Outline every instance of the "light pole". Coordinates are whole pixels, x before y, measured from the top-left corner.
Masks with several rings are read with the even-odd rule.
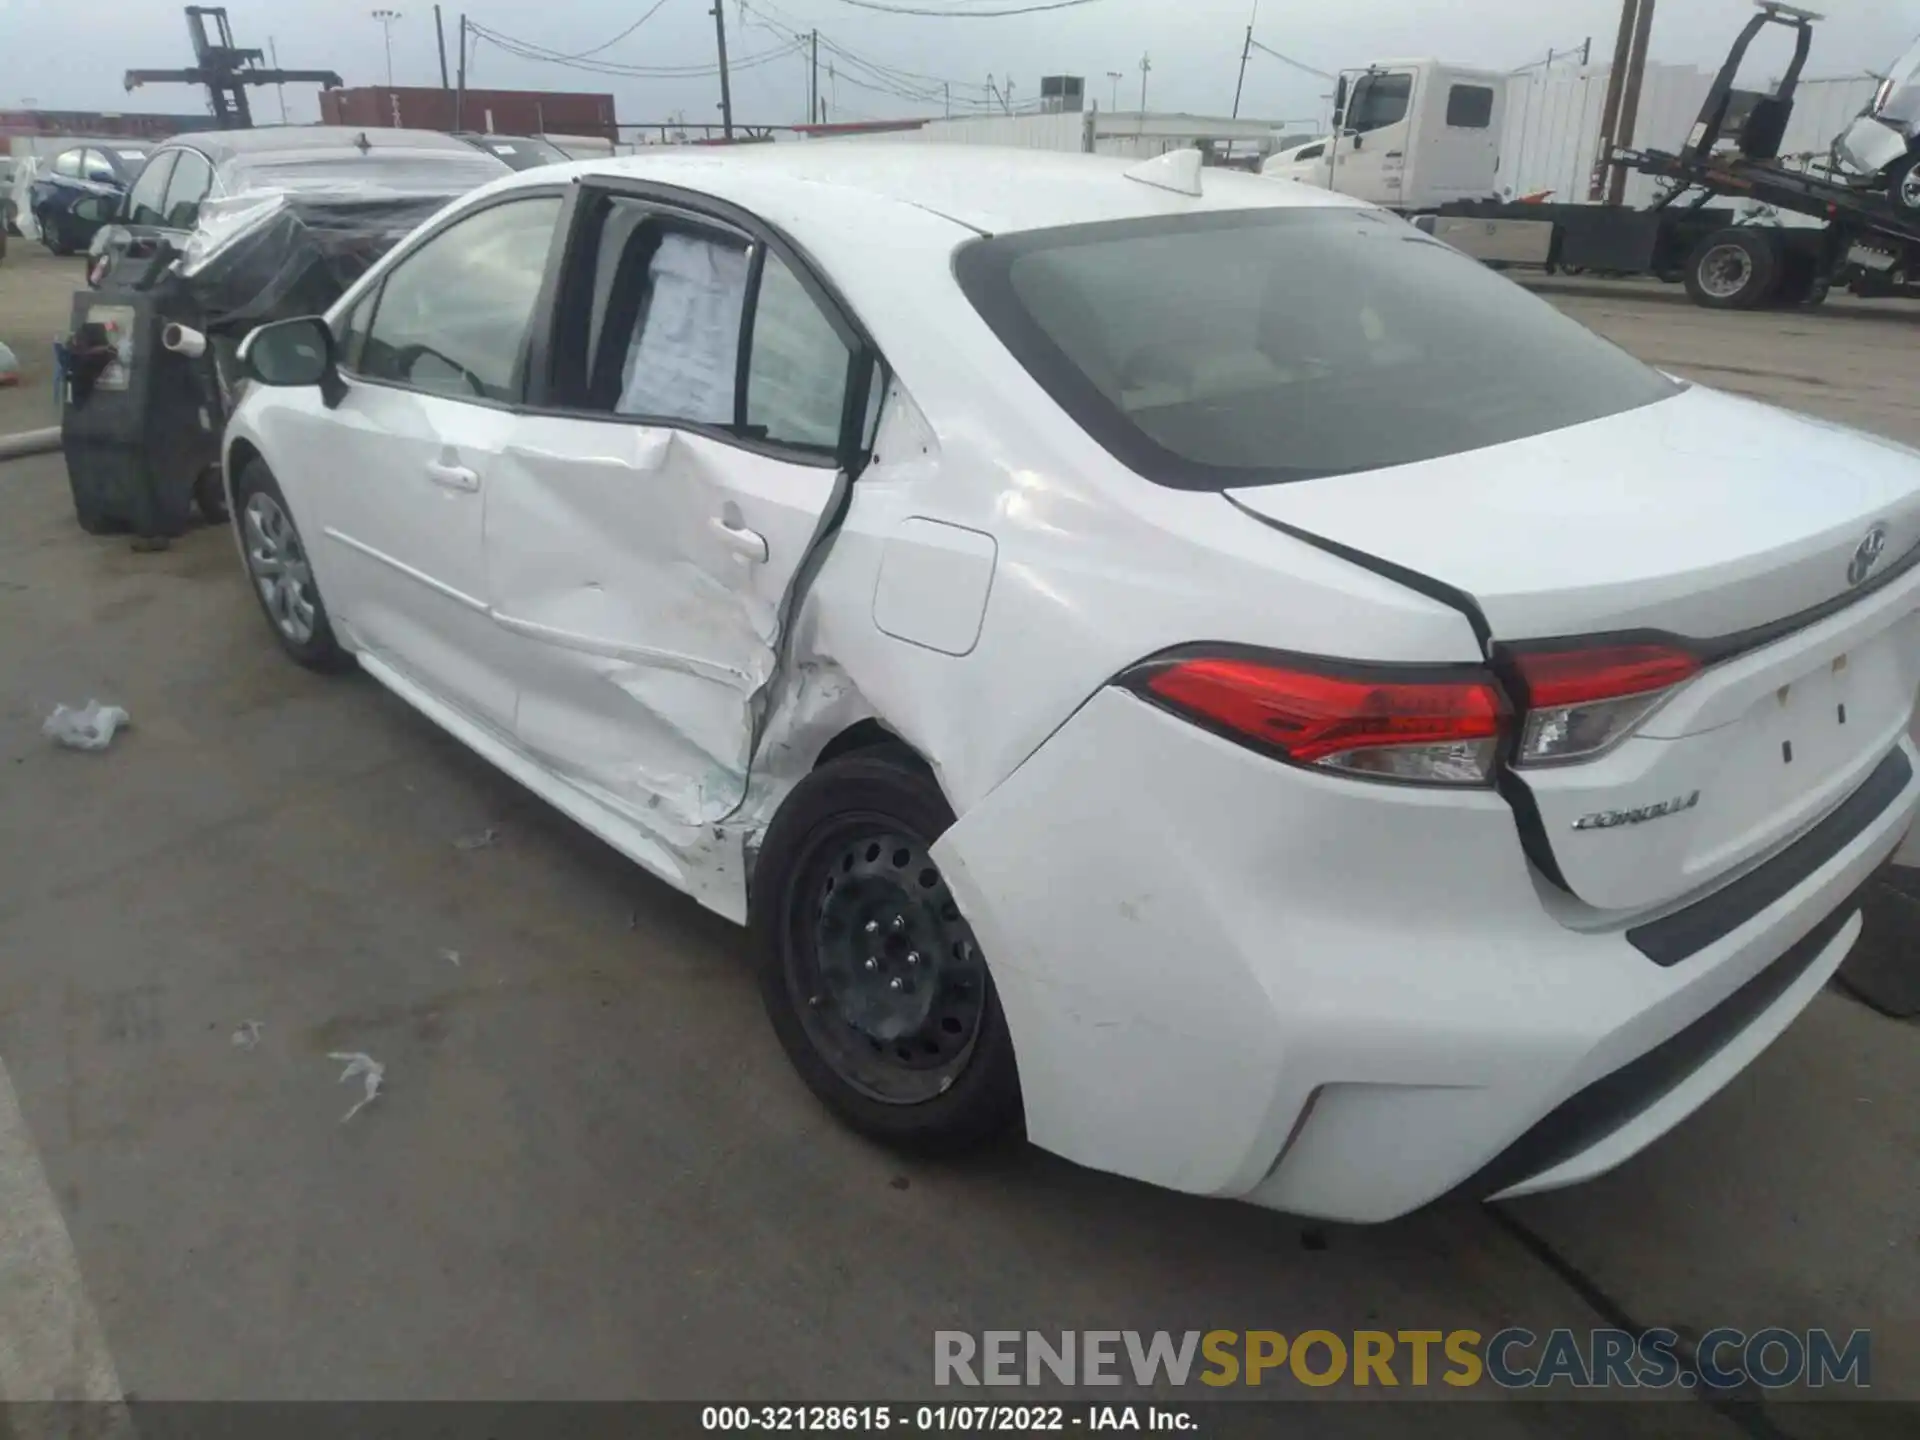
[[[1123,72],[1115,71],[1109,71],[1105,72],[1111,83],[1110,108],[1117,112],[1117,87],[1120,80],[1124,77]]]
[[[382,25],[385,43],[387,86],[390,91],[393,87],[393,75],[391,45],[391,31],[393,24],[403,18],[400,11],[389,9],[377,9],[371,12],[371,16]]]
[[[1141,94],[1140,107],[1143,117],[1146,111],[1147,78],[1151,68],[1150,57],[1144,53],[1139,65],[1141,76]]]

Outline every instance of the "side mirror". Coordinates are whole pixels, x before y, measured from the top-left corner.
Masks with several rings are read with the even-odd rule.
[[[267,386],[288,387],[318,386],[329,409],[337,405],[346,392],[338,373],[331,331],[320,317],[302,317],[261,325],[248,334],[238,347],[237,358],[244,376]]]
[[[1362,132],[1356,131],[1349,132],[1351,137],[1353,150],[1357,152],[1363,149],[1364,142]]]
[[[1332,127],[1336,134],[1340,132],[1346,109],[1348,96],[1348,80],[1344,74],[1337,79],[1333,105]]]

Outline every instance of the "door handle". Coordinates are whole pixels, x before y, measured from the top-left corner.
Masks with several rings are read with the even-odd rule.
[[[730,549],[752,563],[765,563],[769,557],[769,546],[764,536],[733,521],[728,517],[715,516],[710,519],[710,527]]]
[[[464,492],[476,492],[481,488],[478,473],[466,467],[434,461],[429,461],[425,468],[427,476],[436,484],[448,489]]]
[[[1385,152],[1385,158],[1392,159],[1403,158],[1404,152],[1399,150]]]

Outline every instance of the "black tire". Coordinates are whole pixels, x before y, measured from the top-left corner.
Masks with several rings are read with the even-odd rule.
[[[1887,171],[1887,190],[1888,198],[1894,209],[1907,219],[1920,219],[1920,149],[1910,153]]]
[[[1012,1042],[985,962],[925,851],[953,822],[953,813],[930,773],[906,747],[888,744],[830,761],[797,785],[770,826],[753,871],[750,918],[763,1003],[782,1045],[809,1089],[852,1128],[890,1146],[919,1153],[953,1154],[991,1142],[1019,1122],[1022,1105]],[[916,1028],[891,1030],[875,1022],[875,1006],[912,1008],[918,1003],[927,1011]],[[830,948],[872,946],[868,960],[836,968]],[[891,999],[874,988],[883,983],[899,990],[898,975],[910,975],[907,997]],[[881,996],[861,1012],[855,986]],[[903,1027],[913,1020],[882,1009],[879,1019]],[[892,945],[915,947],[882,959],[877,951]],[[876,868],[864,874],[852,862],[862,856]],[[892,914],[877,939],[873,927],[888,910]],[[873,975],[875,960],[898,973]],[[926,989],[923,1002],[912,998],[915,981]]]
[[[68,257],[74,253],[74,248],[70,242],[64,218],[58,217],[43,217],[40,222],[43,242],[56,257]]]
[[[193,494],[195,506],[205,523],[212,525],[228,523],[230,516],[225,497],[222,471],[217,463],[206,467],[196,480]]]
[[[323,601],[309,569],[301,594],[311,604],[313,615],[310,633],[303,637],[291,634],[269,606],[248,560],[247,581],[276,640],[293,660],[311,670],[328,672],[350,668],[351,656],[337,642]],[[251,557],[254,550],[247,526],[250,502],[256,495],[267,497],[282,514],[301,554],[305,548],[284,495],[264,461],[256,457],[244,466],[234,487],[235,504],[239,513],[236,521],[243,551]]]
[[[1767,230],[1755,227],[1727,227],[1703,237],[1688,257],[1684,285],[1695,303],[1710,309],[1754,309],[1768,302],[1777,287],[1782,267],[1777,243]]]

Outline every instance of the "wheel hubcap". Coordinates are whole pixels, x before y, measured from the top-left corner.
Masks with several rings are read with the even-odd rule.
[[[1909,167],[1901,179],[1899,194],[1903,207],[1912,210],[1920,210],[1920,164]]]
[[[296,530],[281,505],[270,495],[258,492],[248,498],[243,517],[244,542],[249,570],[268,615],[280,632],[296,644],[304,644],[313,638],[316,615],[316,605],[310,566]]]
[[[1748,284],[1752,274],[1752,260],[1743,247],[1726,243],[1710,250],[1699,265],[1699,277],[1702,289],[1713,298],[1726,299],[1736,295]]]
[[[820,1054],[842,1079],[873,1099],[895,1104],[918,1104],[947,1091],[971,1057],[985,1011],[988,988],[984,959],[924,841],[877,820],[848,826],[817,848],[802,881],[810,898],[810,922],[798,926],[795,963],[789,972],[805,1027]]]

